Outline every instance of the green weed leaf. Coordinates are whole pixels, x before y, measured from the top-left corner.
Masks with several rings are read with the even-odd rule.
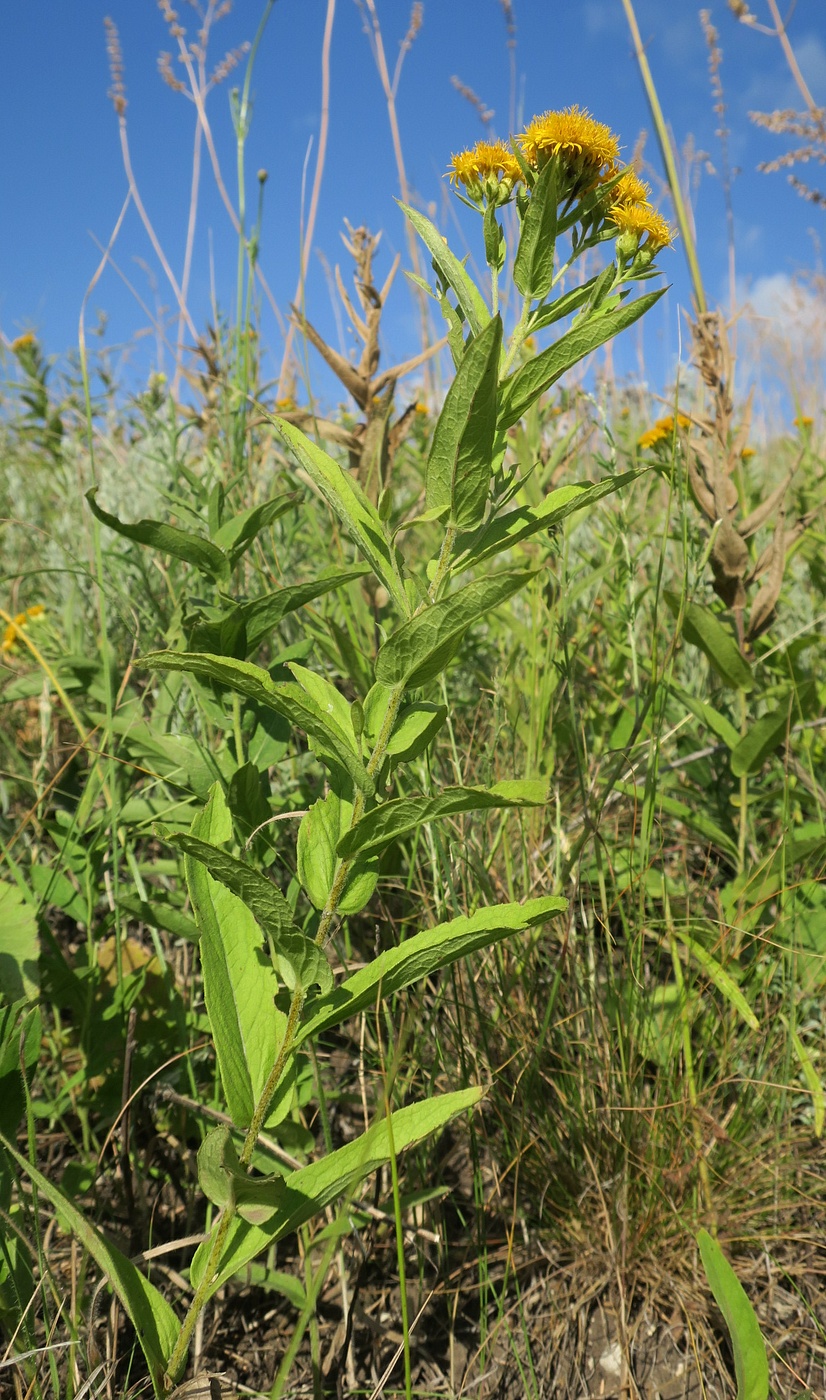
[[[261,531],[266,528],[293,506],[298,498],[295,492],[272,499],[243,511],[222,524],[213,535],[213,542],[229,555],[233,567]]]
[[[736,745],[731,754],[731,769],[734,776],[738,777],[759,772],[766,760],[786,739],[789,723],[789,702],[756,720]]]
[[[343,835],[351,828],[353,806],[332,789],[325,796],[317,800],[302,820],[297,840],[297,871],[299,879],[316,908],[323,909],[331,889],[338,864],[336,848]],[[350,870],[337,907],[342,916],[357,913],[368,903],[374,891],[378,876],[377,865],[359,861]]]
[[[704,1229],[699,1231],[697,1238],[702,1264],[711,1290],[723,1316],[731,1339],[737,1385],[737,1400],[769,1400],[769,1373],[766,1347],[756,1315],[740,1282],[716,1241]]]
[[[558,185],[558,163],[551,159],[544,167],[535,182],[523,221],[513,272],[514,282],[523,296],[533,300],[540,300],[548,294],[553,282],[557,225]]]
[[[482,520],[489,494],[497,416],[496,395],[502,336],[502,320],[497,316],[467,346],[447,395],[433,433],[426,471],[426,501],[429,510],[441,512],[449,507],[449,520],[461,528],[473,528]]]
[[[551,529],[572,514],[591,506],[597,501],[631,484],[642,472],[631,471],[591,485],[573,483],[553,490],[537,507],[521,506],[491,520],[475,540],[470,534],[460,536],[457,542],[454,572],[459,572],[479,564],[542,531]]]
[[[538,398],[570,368],[623,330],[629,327],[656,304],[666,288],[639,297],[632,302],[572,326],[559,340],[540,353],[505,380],[500,389],[499,429],[503,430],[515,424]]]
[[[383,952],[368,965],[343,981],[329,993],[315,1002],[299,1031],[297,1043],[326,1031],[375,1004],[378,995],[387,997],[468,955],[514,934],[536,927],[565,912],[568,900],[560,897],[545,896],[528,900],[523,904],[513,903],[491,906],[415,934],[396,947]]]
[[[480,293],[462,264],[451,251],[443,237],[429,219],[399,200],[397,202],[407,218],[424,243],[445,283],[452,288],[473,336],[477,336],[490,319],[490,313]]]
[[[121,521],[98,505],[96,499],[97,488],[93,488],[85,494],[92,513],[101,522],[120,535],[142,545],[158,549],[162,553],[178,558],[193,565],[210,578],[223,581],[229,577],[230,561],[226,554],[213,542],[203,537],[157,521],[146,519],[130,524]]]
[[[239,692],[259,704],[279,713],[317,742],[319,757],[329,756],[347,772],[359,788],[371,796],[375,787],[356,750],[352,730],[348,735],[326,714],[298,684],[273,682],[267,671],[251,663],[204,653],[160,651],[148,654],[140,660],[147,668],[184,672],[215,681]]]
[[[6,881],[0,881],[0,929],[2,933],[0,944],[2,951],[0,958],[0,993],[5,1001],[10,1004],[24,998],[30,1001],[38,998],[40,983],[39,960],[39,942],[35,906],[26,900],[18,887]]]
[[[725,684],[732,688],[749,691],[753,688],[754,681],[750,667],[741,654],[734,636],[710,609],[694,601],[686,605],[683,618],[683,638],[702,651]],[[663,597],[675,617],[679,615],[681,599],[677,593],[665,591]]]
[[[324,595],[341,587],[369,572],[369,565],[360,565],[322,575],[307,583],[289,586],[242,605],[237,609],[246,627],[248,648],[251,652],[288,614]]]
[[[108,1280],[135,1329],[137,1338],[145,1356],[156,1395],[160,1397],[164,1394],[162,1378],[180,1329],[180,1323],[164,1297],[115,1246],[106,1241],[55,1184],[43,1175],[1,1135],[0,1143],[22,1173],[30,1179],[42,1197],[51,1203],[63,1227],[73,1234],[92,1257]]]
[[[753,1031],[760,1029],[758,1019],[735,981],[714,957],[695,939],[678,927],[674,930],[677,937],[685,944],[692,959],[701,969],[730,1005]]]
[[[408,615],[409,608],[402,580],[400,562],[395,549],[389,542],[382,522],[377,512],[354,479],[347,474],[336,461],[314,443],[298,428],[281,418],[269,418],[270,423],[347,530],[356,546],[370,564],[376,575],[385,586],[402,614]]]
[[[262,1226],[254,1226],[242,1220],[235,1220],[230,1227],[218,1272],[209,1287],[209,1297],[245,1265],[279,1240],[292,1233],[340,1196],[355,1189],[365,1178],[384,1165],[391,1157],[391,1137],[386,1120],[381,1120],[358,1138],[311,1164],[285,1176],[278,1206],[269,1222]],[[477,1088],[469,1088],[429,1099],[398,1110],[392,1114],[392,1153],[397,1154],[441,1129],[453,1118],[477,1105],[483,1091]],[[195,1288],[201,1284],[210,1244],[208,1239],[198,1249],[192,1261],[190,1277]]]
[[[449,663],[469,628],[489,614],[536,576],[534,570],[495,574],[486,579],[475,580],[405,623],[387,639],[378,653],[375,672],[377,680],[388,687],[403,684],[412,688],[420,687],[439,674]]]
[[[373,809],[342,837],[338,845],[338,854],[346,858],[359,853],[364,855],[380,853],[394,840],[413,831],[423,824],[465,812],[539,806],[547,803],[547,784],[543,781],[523,780],[502,782],[489,789],[470,787],[447,788],[436,797],[416,797],[391,800]]]

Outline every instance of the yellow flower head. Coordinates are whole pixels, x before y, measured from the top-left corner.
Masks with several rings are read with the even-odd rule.
[[[428,406],[422,402],[417,402],[415,405],[415,412],[422,416],[427,416],[429,412]]]
[[[624,173],[608,193],[612,206],[626,207],[632,205],[648,205],[651,192],[650,186],[639,178],[632,169]],[[616,170],[610,170],[606,173],[605,180],[610,179],[616,174]]]
[[[639,204],[625,205],[614,202],[608,212],[608,220],[616,226],[621,235],[627,234],[640,240],[647,234],[645,247],[654,253],[671,244],[676,234],[666,220],[658,212],[647,205]]]
[[[657,420],[653,426],[638,438],[638,444],[643,450],[672,439],[675,429],[675,417],[671,414]],[[676,417],[676,428],[686,430],[691,427],[691,420],[684,415],[678,413]]]
[[[755,454],[755,449],[750,446],[745,446],[740,455],[742,461],[746,461],[752,458]]]
[[[558,156],[570,170],[578,175],[587,171],[596,175],[604,167],[616,167],[619,157],[619,142],[608,126],[597,121],[576,105],[559,111],[549,111],[534,118],[517,138],[527,162],[538,169],[554,156]]]
[[[800,430],[806,429],[812,426],[814,421],[812,417],[807,415],[800,415],[794,419],[794,425]]]
[[[29,348],[36,344],[36,336],[31,332],[26,332],[11,342],[11,351],[16,354]]]
[[[450,181],[455,186],[463,185],[470,193],[478,198],[486,181],[492,178],[497,184],[506,179],[514,184],[522,178],[519,164],[511,149],[504,141],[490,142],[480,140],[472,149],[463,151],[451,157]]]

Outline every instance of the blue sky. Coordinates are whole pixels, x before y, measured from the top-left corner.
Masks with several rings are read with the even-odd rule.
[[[108,14],[118,27],[124,54],[130,152],[140,193],[174,272],[180,278],[184,252],[195,113],[191,103],[165,86],[156,72],[159,52],[173,45],[155,0],[31,0],[0,6],[0,49],[5,63],[0,95],[0,330],[7,339],[34,328],[51,354],[74,346],[81,303],[100,256],[93,238],[107,244],[127,191],[111,100],[103,21]],[[397,96],[407,174],[418,205],[436,215],[460,253],[479,250],[479,230],[460,208],[455,225],[443,175],[450,154],[484,135],[479,117],[450,81],[454,74],[493,109],[496,134],[508,136],[511,95],[506,27],[501,0],[424,0],[423,25],[406,59]],[[788,282],[797,269],[815,266],[826,217],[788,187],[784,174],[758,174],[757,162],[779,155],[789,142],[754,127],[748,111],[802,106],[776,41],[742,27],[720,0],[711,14],[720,34],[733,166],[738,286],[751,292],[766,315],[782,315]],[[391,137],[381,88],[356,0],[337,0],[331,54],[331,131],[306,291],[307,313],[336,344],[339,332],[323,263],[347,262],[339,237],[343,219],[384,231],[377,273],[383,276],[396,249],[406,255]],[[247,156],[251,200],[257,197],[255,171],[268,169],[261,263],[281,309],[296,292],[304,164],[311,182],[319,127],[321,40],[328,0],[277,0],[259,54],[253,82],[255,105]],[[661,164],[620,0],[514,0],[517,122],[547,108],[579,103],[616,130],[629,157],[642,131],[649,131],[645,156],[658,173]],[[655,79],[679,151],[691,143],[719,169],[720,149],[709,87],[707,52],[694,0],[637,0],[637,16]],[[236,253],[234,236],[205,160],[189,304],[199,330],[210,317],[211,286],[226,313],[234,310]],[[89,321],[106,312],[106,343],[127,348],[128,377],[143,383],[163,352],[141,306],[109,267],[89,298]],[[710,300],[728,302],[725,208],[720,181],[700,160],[695,167],[694,201],[700,258]],[[679,349],[680,308],[690,301],[680,244],[659,260],[672,287],[645,325],[644,357],[650,382],[664,384]],[[173,307],[172,296],[134,208],[128,213],[113,253],[120,270],[152,309]],[[822,0],[798,0],[789,34],[815,101],[826,106],[826,6]],[[398,278],[384,325],[386,362],[415,351],[415,318],[408,287]],[[244,72],[240,69],[211,94],[208,108],[225,179],[234,196],[234,144],[228,91]],[[235,0],[231,13],[215,27],[210,53],[213,63],[256,31],[263,0]],[[391,68],[410,17],[410,0],[375,0]],[[264,307],[261,332],[271,351],[267,372],[277,372],[282,338],[274,315]],[[631,331],[620,353],[619,366],[633,372],[639,349]],[[199,23],[189,0],[177,0],[181,20],[193,38]],[[764,0],[752,0],[758,19],[769,22]],[[810,165],[799,172],[816,183],[822,168]]]

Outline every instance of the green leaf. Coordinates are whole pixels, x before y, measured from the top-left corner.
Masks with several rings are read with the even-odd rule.
[[[815,1138],[819,1140],[822,1136],[826,1122],[826,1096],[823,1084],[818,1074],[810,1054],[795,1031],[790,1030],[790,1037],[794,1051],[800,1065],[813,1102],[813,1131]],[[784,1023],[788,1026],[788,1021],[783,1017]]]
[[[55,1184],[43,1175],[4,1138],[0,1136],[0,1143],[22,1173],[28,1176],[39,1192],[54,1208],[63,1228],[70,1230],[92,1257],[105,1275],[131,1321],[146,1359],[156,1394],[163,1396],[163,1375],[180,1329],[180,1322],[163,1296],[114,1245],[105,1240]]]
[[[96,502],[96,487],[85,493],[92,513],[97,519],[117,533],[139,544],[155,548],[162,552],[192,564],[203,573],[214,579],[225,579],[229,574],[230,562],[223,550],[206,538],[151,519],[145,519],[133,524],[128,524],[102,509]]]
[[[253,650],[281,621],[283,617],[329,592],[333,591],[364,575],[370,568],[366,565],[359,565],[323,575],[307,583],[289,586],[242,605],[237,610],[246,626],[248,649]]]
[[[406,616],[409,610],[396,550],[389,542],[382,522],[377,512],[356,482],[337,462],[302,433],[300,429],[280,418],[269,418],[271,424],[337,516],[392,597],[401,612]]]
[[[339,856],[378,854],[394,840],[413,831],[423,824],[465,812],[539,806],[547,802],[548,790],[545,781],[522,780],[502,782],[489,789],[478,787],[455,787],[446,789],[436,797],[416,797],[391,800],[372,810],[344,835],[338,843]]]
[[[136,895],[128,894],[118,898],[118,906],[128,915],[145,923],[151,927],[171,933],[175,938],[183,938],[189,941],[197,941],[199,935],[197,925],[178,909],[158,899],[146,901]]]
[[[227,1126],[223,1125],[210,1130],[200,1148],[197,1159],[199,1184],[205,1196],[220,1209],[233,1206],[242,1220],[258,1226],[266,1225],[277,1212],[283,1195],[284,1183],[281,1177],[258,1178],[249,1176],[241,1166]]]
[[[355,749],[353,735],[342,731],[296,683],[274,683],[267,671],[248,662],[201,653],[159,651],[140,658],[140,663],[151,669],[179,671],[207,678],[240,692],[257,703],[279,713],[317,742],[319,754],[331,755],[366,795],[372,795],[375,786]]]
[[[616,310],[599,315],[570,328],[560,339],[527,363],[506,379],[500,389],[500,405],[499,428],[503,430],[515,424],[533,403],[570,368],[600,346],[631,325],[653,306],[665,292],[665,288],[644,295]]]
[[[296,1044],[326,1031],[375,1004],[378,996],[387,997],[468,955],[512,935],[536,927],[566,911],[568,901],[561,897],[546,896],[517,903],[491,906],[415,934],[400,945],[381,953],[366,966],[342,982],[328,994],[314,1002],[309,1014],[300,1027]]]
[[[736,728],[727,718],[705,701],[701,700],[676,686],[672,686],[672,695],[683,704],[730,749],[734,749],[740,741],[740,736]]]
[[[754,684],[751,669],[741,654],[736,641],[731,632],[709,608],[695,602],[688,602],[684,611],[682,632],[684,639],[701,650],[724,683],[731,688],[750,691]],[[675,618],[679,616],[681,599],[677,593],[667,591],[662,595]]]
[[[501,273],[506,257],[506,244],[504,234],[497,217],[497,209],[495,204],[487,203],[483,218],[483,232],[486,262],[491,269]]]
[[[280,965],[285,960],[292,969],[292,976],[286,980],[291,989],[299,979],[306,990],[316,981],[324,992],[332,986],[332,974],[325,955],[294,924],[291,907],[276,886],[263,874],[248,864],[191,834],[169,832],[159,824],[156,829],[161,838],[204,866],[213,878],[239,898],[260,927],[273,938],[272,947]]]
[[[675,928],[676,934],[688,949],[689,955],[748,1026],[756,1032],[759,1028],[759,1023],[755,1014],[734,980],[703,946],[680,928]]]
[[[434,263],[445,282],[452,288],[473,336],[477,335],[490,319],[490,314],[484,300],[464,267],[450,250],[445,240],[436,227],[423,215],[398,200],[399,205],[414,229],[418,233],[431,255]]]
[[[187,884],[200,931],[200,948],[205,1000],[228,1109],[236,1127],[247,1128],[286,1031],[286,1017],[274,1006],[279,982],[264,945],[264,937],[250,910],[236,894],[211,876],[201,858],[185,857]],[[226,841],[231,835],[231,819],[219,785],[215,786],[206,807],[193,821],[192,838],[212,849],[216,841]]]
[[[558,163],[552,159],[543,168],[534,185],[523,221],[513,272],[514,283],[523,296],[532,300],[540,300],[548,294],[553,282],[557,226],[558,184]]]
[[[788,700],[786,704],[756,720],[736,745],[731,754],[731,769],[734,776],[738,777],[759,772],[765,761],[786,739],[790,717]]]
[[[375,672],[376,679],[386,686],[405,685],[415,689],[439,674],[449,663],[469,628],[492,612],[536,576],[535,571],[527,571],[497,573],[485,579],[475,580],[406,622],[384,642],[377,656]]]
[[[429,1099],[395,1111],[392,1116],[392,1138],[386,1119],[377,1123],[361,1136],[307,1166],[286,1175],[278,1207],[271,1220],[265,1226],[255,1226],[237,1218],[230,1226],[217,1274],[209,1283],[209,1297],[246,1264],[285,1236],[292,1233],[340,1196],[355,1189],[362,1180],[383,1166],[395,1155],[443,1128],[453,1117],[474,1107],[482,1096],[483,1090],[473,1087]],[[190,1277],[193,1287],[201,1286],[210,1246],[209,1238],[197,1250],[191,1264]]]
[[[497,415],[497,386],[502,337],[501,317],[496,316],[467,346],[447,395],[433,433],[426,470],[426,502],[430,511],[441,511],[449,506],[451,522],[462,528],[473,528],[482,520],[489,494]]]
[[[404,763],[410,763],[427,749],[447,718],[448,711],[446,706],[425,702],[416,702],[404,708],[400,713],[387,745],[386,752],[392,770]]]
[[[326,796],[317,800],[303,819],[299,828],[297,844],[297,873],[302,885],[316,908],[322,909],[326,903],[338,865],[336,850],[339,841],[351,826],[353,806],[332,788]],[[376,865],[359,861],[350,869],[337,907],[340,914],[347,915],[357,913],[368,903],[375,889],[378,873]]]
[[[268,526],[293,506],[298,498],[295,492],[275,498],[243,511],[224,523],[213,535],[213,542],[229,554],[233,566],[242,556],[248,545],[252,543],[260,531]]]
[[[580,286],[575,287],[552,302],[538,307],[531,315],[527,330],[530,336],[577,310],[589,300],[593,287],[597,280],[596,276],[589,279]]]
[[[568,516],[591,506],[604,497],[628,486],[641,475],[641,471],[631,471],[591,485],[574,483],[560,487],[553,491],[536,507],[520,506],[490,521],[475,541],[471,535],[459,536],[456,547],[456,560],[452,570],[459,572],[476,565],[542,531],[551,529]]]
[[[731,1339],[737,1385],[737,1400],[769,1400],[769,1372],[766,1348],[756,1315],[740,1282],[719,1246],[706,1230],[702,1229],[697,1236],[701,1260],[711,1290],[723,1316]]]
[[[26,900],[18,886],[0,880],[0,993],[9,1004],[24,998],[31,1001],[38,997],[40,985],[39,958],[40,951],[35,907]]]

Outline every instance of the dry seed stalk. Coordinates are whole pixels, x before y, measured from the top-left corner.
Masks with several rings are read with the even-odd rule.
[[[329,346],[299,308],[292,306],[293,320],[312,343],[366,416],[351,432],[302,408],[282,411],[281,416],[306,430],[317,431],[322,438],[348,448],[351,469],[374,504],[391,478],[393,458],[407,432],[416,405],[411,405],[392,422],[394,392],[397,381],[439,352],[446,342],[444,338],[411,359],[379,372],[380,352],[379,339],[380,319],[400,261],[398,254],[381,289],[377,289],[373,281],[372,263],[381,235],[374,235],[364,227],[354,229],[347,223],[348,237],[341,236],[355,263],[354,283],[358,311],[344,284],[338,265],[335,270],[336,284],[345,310],[363,345],[357,365]]]
[[[716,593],[733,612],[740,648],[744,651],[772,623],[783,578],[788,550],[813,521],[816,511],[799,517],[788,529],[786,525],[786,496],[800,458],[778,486],[747,515],[738,519],[742,509],[735,474],[742,473],[750,428],[752,399],[749,394],[739,427],[734,427],[734,407],[730,390],[734,366],[724,317],[719,310],[700,314],[691,324],[697,368],[713,399],[710,415],[695,413],[692,420],[701,435],[691,437],[688,458],[688,478],[696,503],[710,522],[719,522],[710,557]],[[766,526],[772,526],[772,539],[754,562],[745,542]],[[747,626],[744,617],[748,589],[759,580],[763,580],[752,603]]]

